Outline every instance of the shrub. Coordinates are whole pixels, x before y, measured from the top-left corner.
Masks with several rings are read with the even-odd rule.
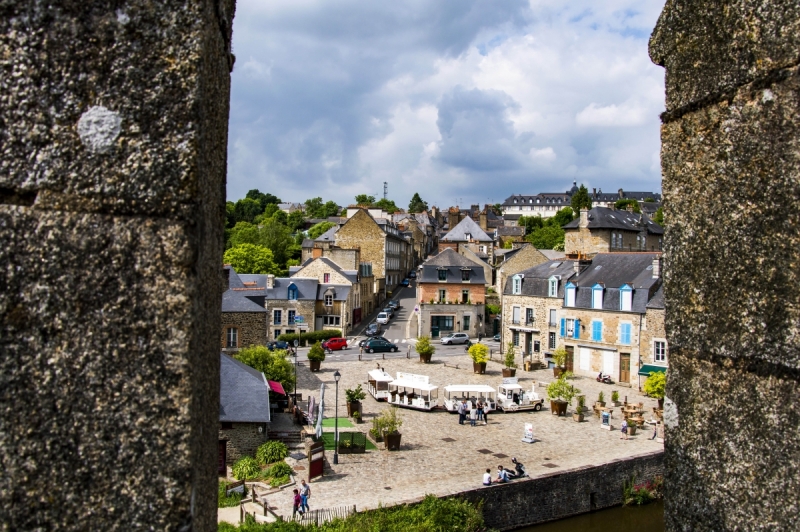
[[[420,336],[417,340],[415,347],[415,351],[422,356],[431,356],[435,353],[436,349],[434,345],[430,341],[430,337],[426,336]]]
[[[485,344],[477,343],[471,346],[468,351],[469,355],[475,364],[487,363],[489,359],[488,348]]]
[[[500,314],[501,309],[499,305],[491,304],[486,304],[485,309],[486,314],[489,315],[495,315]]]
[[[298,340],[300,346],[305,347],[309,342],[313,343],[319,341],[323,341],[332,338],[337,338],[342,337],[342,331],[337,329],[333,330],[329,330],[313,331],[300,334],[296,333],[280,334],[277,340],[289,342],[289,344],[293,344],[294,340]]]
[[[290,479],[291,478],[287,475],[282,475],[284,476],[274,477],[272,478],[269,483],[271,487],[276,487],[289,483]]]
[[[360,383],[355,389],[345,389],[346,400],[348,403],[359,402],[366,398],[366,394],[363,390]]]
[[[559,400],[571,403],[574,398],[581,391],[566,381],[571,376],[570,372],[563,372],[557,380],[550,383],[547,387],[548,398],[554,401]]]
[[[664,372],[651,372],[644,384],[643,389],[648,396],[658,399],[663,399],[665,395],[665,391],[666,377]]]
[[[317,341],[310,349],[307,355],[308,360],[313,361],[324,361],[326,357],[325,352],[321,345],[321,342]]]
[[[382,411],[381,415],[383,430],[388,433],[391,434],[398,432],[403,422],[398,413],[398,407],[394,406],[390,406]]]
[[[598,400],[596,401],[603,403],[605,402],[604,395],[604,394],[601,390],[598,395]]]
[[[267,474],[271,477],[280,477],[290,475],[294,472],[290,465],[283,461],[279,461],[272,465],[269,469]]]
[[[288,447],[282,442],[272,440],[274,441],[269,441],[259,446],[256,452],[256,458],[259,464],[264,465],[280,461],[288,456]]]
[[[294,391],[295,381],[295,377],[294,370],[291,363],[284,355],[285,352],[281,351],[274,352],[263,346],[254,346],[243,349],[235,354],[235,358],[241,362],[263,373],[267,379],[279,382],[287,393]]]
[[[238,480],[251,480],[257,478],[261,472],[260,466],[254,458],[247,456],[245,456],[236,461],[232,467],[233,476]]]
[[[612,403],[613,402],[618,402],[619,400],[619,395],[618,391],[614,390],[613,389],[611,396]]]
[[[515,347],[513,342],[509,342],[506,351],[505,355],[504,362],[505,367],[510,368],[516,368],[515,359]]]
[[[560,347],[554,351],[552,356],[556,365],[557,366],[562,368],[565,367],[566,359],[568,352],[562,347]]]
[[[585,396],[580,394],[577,398],[577,413],[579,414],[585,411]]]
[[[226,495],[228,483],[224,481],[220,481],[218,487],[218,508],[237,507],[243,497],[243,493],[233,492],[229,495]]]
[[[643,505],[662,497],[661,489],[663,482],[662,477],[657,477],[652,481],[647,481],[641,484],[636,484],[634,475],[629,482],[624,482],[623,487],[623,503],[626,505]]]

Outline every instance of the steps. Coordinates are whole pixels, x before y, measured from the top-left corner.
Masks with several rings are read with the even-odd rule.
[[[293,447],[304,442],[301,429],[294,431],[270,431],[268,435],[269,439],[280,441],[289,447]]]

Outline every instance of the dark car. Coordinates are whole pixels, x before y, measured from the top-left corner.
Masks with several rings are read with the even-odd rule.
[[[396,300],[390,300],[388,303],[388,307],[389,307],[394,311],[395,311],[400,308],[400,303]]]
[[[401,283],[402,286],[407,287],[409,286],[409,279],[404,279]]]
[[[500,342],[500,334],[496,334],[493,336],[493,340],[496,342]]]
[[[395,309],[390,306],[386,305],[388,306],[382,309],[383,314],[384,313],[386,313],[389,318],[393,318],[394,316],[394,311]]]
[[[270,343],[268,347],[271,350],[285,350],[289,348],[289,346],[288,342],[284,341],[275,341],[271,343]]]
[[[369,337],[373,337],[379,335],[379,334],[381,330],[379,324],[373,322],[369,324],[365,330],[364,334]]]
[[[364,348],[368,353],[381,352],[398,352],[398,346],[382,338],[379,337],[370,339],[365,343]]]

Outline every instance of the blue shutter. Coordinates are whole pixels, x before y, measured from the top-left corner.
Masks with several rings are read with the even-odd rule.
[[[599,342],[602,340],[602,321],[593,321],[592,326],[592,340]]]
[[[579,339],[580,337],[580,320],[575,319],[574,324],[574,328],[573,335],[574,339]]]
[[[566,320],[565,318],[561,318],[560,325],[560,336],[565,338],[566,334]]]
[[[621,336],[620,343],[624,345],[629,345],[631,342],[631,324],[622,324],[621,329]]]

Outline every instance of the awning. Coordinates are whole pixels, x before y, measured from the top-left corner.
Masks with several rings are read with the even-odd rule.
[[[279,382],[271,380],[268,380],[268,383],[271,390],[277,393],[282,395],[286,395],[286,394],[283,387]]]
[[[649,365],[643,365],[639,370],[638,374],[644,376],[648,376],[652,372],[660,372],[665,373],[667,368],[663,366]]]

